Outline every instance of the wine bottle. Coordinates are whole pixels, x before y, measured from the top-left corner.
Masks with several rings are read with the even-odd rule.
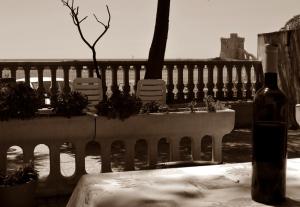
[[[252,199],[258,202],[272,205],[281,203],[285,200],[286,184],[286,168],[287,146],[287,126],[288,104],[286,96],[280,90],[277,84],[278,48],[274,45],[267,44],[265,48],[265,58],[263,62],[264,76],[264,86],[259,90],[257,92],[254,98],[253,109],[252,154],[252,187],[251,189]]]

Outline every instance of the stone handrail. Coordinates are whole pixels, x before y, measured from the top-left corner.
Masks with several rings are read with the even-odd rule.
[[[175,161],[179,160],[179,148],[180,142],[183,137],[190,137],[192,141],[192,152],[193,160],[201,160],[200,156],[201,150],[201,139],[206,135],[212,136],[212,158],[214,162],[222,162],[222,139],[224,135],[230,132],[234,126],[234,111],[229,109],[210,113],[202,111],[193,113],[187,112],[182,112],[162,114],[144,114],[133,116],[124,121],[102,117],[88,116],[82,116],[69,118],[59,117],[40,117],[28,120],[12,120],[0,122],[0,138],[1,142],[0,149],[0,172],[5,173],[7,166],[7,152],[10,147],[15,145],[20,146],[23,150],[23,160],[27,162],[34,159],[34,148],[39,144],[44,144],[49,147],[50,167],[50,175],[44,180],[39,182],[39,196],[44,196],[64,194],[70,193],[78,180],[82,175],[86,173],[85,166],[86,147],[89,142],[97,142],[101,147],[101,172],[107,172],[111,171],[111,146],[113,142],[118,140],[124,143],[126,150],[126,157],[125,155],[126,166],[125,170],[134,170],[134,158],[136,141],[143,139],[147,142],[148,150],[148,162],[151,167],[157,163],[158,150],[158,143],[161,138],[166,138],[170,144],[171,160]],[[60,146],[67,142],[72,143],[75,153],[75,173],[70,177],[64,177],[60,171]]]
[[[165,65],[163,71],[163,78],[167,83],[167,103],[179,103],[188,102],[195,99],[201,102],[206,95],[212,95],[219,100],[226,100],[231,101],[236,100],[253,99],[253,92],[261,87],[263,78],[262,66],[260,61],[252,60],[229,60],[215,59],[183,60],[165,60]],[[45,88],[43,84],[43,76],[50,76],[52,81],[51,88],[51,93],[56,93],[58,89],[56,77],[61,76],[64,78],[64,91],[70,91],[69,80],[73,80],[76,77],[94,77],[93,65],[91,60],[39,60],[35,61],[29,60],[0,60],[0,78],[7,76],[15,78],[25,77],[25,82],[29,84],[30,77],[34,76],[38,77],[38,90],[41,94],[45,92]],[[142,79],[141,74],[146,69],[147,60],[98,60],[101,70],[104,94],[110,95],[117,89],[121,89],[126,93],[135,92],[138,80]]]

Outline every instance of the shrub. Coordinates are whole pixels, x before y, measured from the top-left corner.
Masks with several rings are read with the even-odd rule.
[[[112,119],[118,118],[122,120],[124,120],[129,117],[133,115],[138,114],[141,108],[142,104],[141,100],[134,95],[126,95],[122,92],[118,90],[107,100],[104,100],[100,102],[99,103],[96,107],[97,111],[97,114],[101,116],[105,116],[108,118],[114,118]]]
[[[221,110],[225,109],[225,105],[219,101],[215,101],[213,97],[212,96],[208,96],[204,99],[206,107],[208,112],[216,112],[216,110]]]
[[[30,182],[30,181],[37,180],[38,178],[38,174],[34,167],[32,163],[28,163],[30,164],[26,164],[22,167],[10,174],[6,175],[0,175],[0,186],[13,186]]]
[[[61,94],[51,96],[51,104],[53,107],[56,114],[59,115],[68,117],[75,116],[83,115],[83,110],[87,107],[88,103],[88,101],[87,97],[79,92],[73,91],[69,93],[59,93]]]
[[[38,96],[36,91],[26,84],[22,82],[17,83],[7,83],[1,84],[0,89],[0,120],[7,120],[11,118],[19,118],[23,119],[30,118],[34,117],[36,113],[42,102]]]
[[[163,111],[163,106],[157,102],[156,101],[153,101],[149,102],[143,105],[140,112],[143,113],[152,113],[163,112],[164,110]]]

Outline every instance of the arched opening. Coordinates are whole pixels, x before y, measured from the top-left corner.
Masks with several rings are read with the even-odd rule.
[[[207,92],[208,90],[207,86],[208,82],[208,68],[206,64],[203,69],[203,75],[204,89],[203,88],[205,96],[206,97],[207,96]]]
[[[34,149],[34,164],[35,170],[37,170],[39,175],[39,179],[44,179],[48,177],[50,173],[50,158],[49,154],[50,154],[49,148],[47,145],[43,144],[38,144]]]
[[[232,71],[233,73],[232,72],[233,82],[233,90],[232,88],[233,92],[233,96],[236,97],[237,97],[237,85],[238,81],[237,70],[236,66],[234,66]]]
[[[204,136],[201,141],[201,159],[207,161],[211,161],[212,159],[212,137],[210,136]]]
[[[100,173],[101,171],[101,148],[99,143],[95,141],[91,141],[87,143],[85,150],[85,169],[88,174],[95,173]]]
[[[246,69],[244,65],[241,70],[242,85],[242,96],[245,97],[246,97],[246,90],[247,76]]]
[[[69,142],[66,142],[60,146],[60,166],[61,174],[66,177],[68,177],[72,176],[75,172],[75,150],[73,144]]]
[[[8,174],[23,166],[24,163],[23,158],[23,149],[19,146],[13,145],[15,146],[11,146],[7,151],[7,172]]]

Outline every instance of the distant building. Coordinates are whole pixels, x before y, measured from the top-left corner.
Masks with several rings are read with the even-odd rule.
[[[220,58],[223,59],[229,58],[230,59],[238,59],[242,60],[249,59],[256,59],[256,57],[245,50],[244,47],[245,38],[240,37],[239,38],[237,33],[231,33],[230,36],[230,38],[221,38],[221,47]]]

